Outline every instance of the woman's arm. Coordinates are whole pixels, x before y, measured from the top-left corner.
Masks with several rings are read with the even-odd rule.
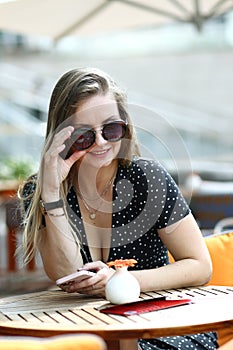
[[[79,246],[76,239],[73,234],[65,215],[61,215],[65,212],[63,208],[57,208],[52,210],[51,210],[44,216],[46,225],[46,227],[40,232],[41,236],[39,249],[46,273],[53,280],[55,280],[66,275],[74,272],[83,264]],[[85,151],[73,153],[68,159],[64,159],[59,155],[65,149],[65,142],[70,136],[74,129],[74,128],[70,126],[63,129],[57,133],[54,137],[50,147],[44,155],[42,163],[42,179],[41,198],[44,203],[57,202],[60,198],[60,187],[62,183],[67,177],[74,163],[85,154]]]
[[[195,220],[191,214],[188,214],[185,218],[179,221],[175,224],[169,226],[163,229],[158,230],[159,235],[164,244],[174,257],[175,262],[171,264],[155,269],[136,271],[132,272],[138,280],[141,287],[141,291],[145,291],[174,288],[189,286],[202,285],[208,282],[211,276],[212,270],[211,258],[201,233]]]
[[[57,279],[74,272],[83,265],[83,262],[79,247],[72,233],[67,221],[64,216],[60,217],[50,217],[46,216],[46,228],[43,228],[40,232],[41,238],[40,242],[39,247],[40,254],[43,262],[44,269],[49,278],[55,281]],[[55,210],[52,211],[55,213]]]
[[[201,233],[192,214],[188,214],[187,216],[175,224],[171,225],[165,229],[158,230],[160,236],[163,242],[174,257],[176,261],[173,263],[159,268],[146,270],[134,271],[130,271],[139,281],[141,291],[144,292],[155,290],[178,288],[189,286],[202,285],[206,283],[210,278],[212,270],[211,260],[208,251]],[[93,262],[85,265],[84,269],[91,269],[100,270],[97,275],[78,285],[69,286],[69,292],[73,292],[77,291],[82,293],[104,295],[105,286],[108,280],[114,272],[112,269],[107,269],[104,274],[101,269],[107,266],[101,262]],[[94,284],[95,289],[91,288]]]

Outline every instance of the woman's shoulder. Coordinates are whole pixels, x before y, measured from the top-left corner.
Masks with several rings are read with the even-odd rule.
[[[130,177],[135,178],[135,174],[136,174],[136,178],[143,180],[143,177],[148,182],[155,183],[159,183],[164,186],[168,186],[177,187],[177,185],[175,181],[171,175],[163,165],[157,160],[153,159],[141,158],[137,157],[131,162],[129,173],[130,173]]]
[[[141,169],[141,171],[147,174],[167,175],[168,173],[164,166],[157,160],[153,159],[138,157],[133,159],[131,166],[132,168],[133,169],[138,168],[136,169]]]
[[[120,166],[118,171],[117,180],[124,179],[129,179],[133,183],[138,183],[136,184],[154,182],[152,183],[160,182],[164,184],[171,181],[171,177],[164,167],[156,160],[143,158],[135,157],[132,161],[129,166],[125,167]]]

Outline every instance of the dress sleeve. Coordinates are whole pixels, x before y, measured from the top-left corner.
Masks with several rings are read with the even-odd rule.
[[[37,175],[35,174],[30,177],[27,180],[23,186],[20,192],[21,208],[21,212],[23,217],[27,217],[27,213],[30,208],[34,194],[36,189],[37,181]],[[42,216],[41,227],[45,227],[46,225],[44,216]]]
[[[133,170],[132,173],[135,179],[134,184],[137,191],[134,196],[137,200],[137,205],[142,207],[143,217],[143,221],[147,223],[147,225],[151,227],[153,226],[157,229],[164,228],[179,221],[189,214],[190,210],[182,194],[174,180],[164,167],[157,161],[138,158],[135,163],[136,165]],[[137,207],[135,206],[133,212],[135,212]]]
[[[33,175],[25,182],[20,191],[20,197],[22,205],[22,209],[26,212],[27,212],[29,208],[36,188],[36,184],[37,176],[35,175]]]
[[[165,228],[166,227],[177,222],[182,219],[190,213],[190,209],[183,196],[180,190],[174,180],[168,172],[159,164],[161,182],[163,180],[163,185],[162,189],[163,193],[162,197],[164,198],[162,205],[163,209],[157,221],[156,226],[157,229]]]

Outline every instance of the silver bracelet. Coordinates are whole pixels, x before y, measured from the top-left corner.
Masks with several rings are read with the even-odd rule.
[[[60,217],[65,215],[65,213],[64,212],[60,214],[55,214],[47,212],[47,214],[46,212],[47,216],[52,217]]]

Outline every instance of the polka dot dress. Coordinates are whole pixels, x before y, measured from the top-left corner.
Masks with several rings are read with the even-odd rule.
[[[119,259],[134,258],[139,262],[134,268],[139,270],[156,268],[169,264],[168,259],[167,250],[158,236],[157,229],[163,228],[180,220],[187,215],[190,211],[178,188],[173,180],[163,167],[158,162],[139,159],[135,159],[129,168],[119,166],[113,188],[112,225],[112,229],[111,244],[108,261]],[[165,337],[153,339],[140,339],[138,343],[139,349],[146,350],[158,350],[162,349],[173,350],[213,350],[218,348],[216,332],[207,333],[185,336]],[[70,217],[77,229],[77,234],[83,245],[82,254],[84,262],[92,261],[78,203],[76,194],[73,186],[67,196],[68,207],[67,207]],[[33,195],[35,188],[35,184],[33,181],[25,186],[24,191],[25,197]],[[24,202],[26,208],[30,203],[30,198]]]
[[[112,234],[110,251],[108,261],[118,259],[135,258],[139,263],[133,268],[139,270],[157,268],[168,264],[168,259],[167,250],[160,239],[157,233],[157,229],[163,228],[178,221],[187,215],[190,211],[187,205],[174,181],[166,171],[158,162],[138,159],[133,162],[129,168],[119,166],[114,184],[113,195]],[[139,340],[139,347],[143,350],[156,350],[161,349],[178,350],[213,350],[218,348],[216,333],[208,333],[186,336],[166,337],[147,340],[143,339]],[[76,194],[72,187],[67,199],[70,206],[73,210],[71,217],[75,224],[81,236],[83,244],[83,250],[82,254],[85,262],[92,261],[78,205]]]

